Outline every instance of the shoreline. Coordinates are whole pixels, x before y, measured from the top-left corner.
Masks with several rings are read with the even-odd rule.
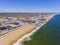
[[[32,24],[25,24],[25,25],[18,28],[19,29],[16,28],[15,30],[8,33],[0,37],[0,45],[12,45],[17,42],[18,38],[19,39],[33,30],[36,29],[36,26]],[[28,26],[29,26],[29,27],[28,28]]]
[[[26,38],[28,42],[30,40],[31,40],[30,36],[31,36],[40,28],[45,24],[52,18],[56,15],[52,15],[47,21],[46,19],[46,22],[42,24],[40,24],[42,25],[38,27],[31,32],[25,35],[19,39],[18,40],[17,42],[12,45],[22,45]]]

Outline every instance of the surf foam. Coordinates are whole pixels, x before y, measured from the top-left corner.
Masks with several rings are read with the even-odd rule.
[[[22,38],[18,39],[18,41],[12,45],[25,45],[23,43],[24,41],[28,41],[32,39],[31,38],[30,36],[32,36],[36,31],[37,33],[38,28],[39,29],[45,24],[52,18],[54,18],[52,17],[55,15],[51,16],[51,18],[50,18],[44,23],[40,26],[36,28],[36,29],[29,33],[23,36]]]

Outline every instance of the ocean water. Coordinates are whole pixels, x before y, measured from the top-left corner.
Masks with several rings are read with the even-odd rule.
[[[59,14],[57,15],[56,15],[51,19],[44,25],[38,30],[36,31],[38,32],[34,33],[31,37],[30,35],[31,39],[30,41],[26,41],[25,40],[24,45],[60,45],[60,14]]]

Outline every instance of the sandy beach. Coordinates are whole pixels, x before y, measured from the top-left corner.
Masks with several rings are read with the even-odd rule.
[[[11,45],[17,41],[18,39],[27,34],[36,28],[37,27],[32,24],[27,24],[23,26],[15,29],[15,30],[4,35],[0,37],[0,45]]]
[[[30,22],[28,25],[28,23],[23,26],[16,28],[12,31],[2,36],[0,36],[0,45],[20,45],[17,43],[20,43],[21,40],[22,43],[24,39],[32,35],[34,34],[32,33],[34,33],[40,28],[49,20],[55,15],[51,15],[53,16],[49,16],[48,19],[46,16],[46,21],[43,23],[38,27],[37,28],[34,24],[30,24]],[[15,43],[17,44],[14,44]],[[18,40],[19,40],[19,41],[18,41]]]
[[[49,17],[47,21],[40,26],[33,30],[29,33],[25,35],[21,38],[19,38],[17,42],[12,45],[23,45],[24,40],[27,39],[28,41],[32,38],[29,37],[32,35],[40,28],[45,24],[52,18],[55,16],[53,15]]]

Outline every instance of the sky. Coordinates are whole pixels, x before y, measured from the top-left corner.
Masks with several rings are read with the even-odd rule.
[[[0,12],[60,12],[60,0],[0,0]]]

